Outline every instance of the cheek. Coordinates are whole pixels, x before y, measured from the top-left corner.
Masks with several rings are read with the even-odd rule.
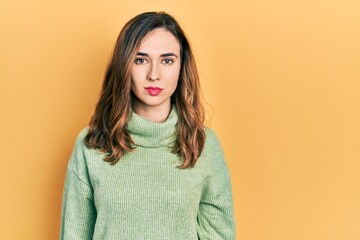
[[[131,87],[134,91],[135,89],[133,88],[135,88],[141,83],[142,75],[141,71],[137,70],[132,70],[131,73]]]
[[[177,87],[179,80],[178,81],[179,77],[179,75],[178,74],[174,74],[171,79],[170,81],[170,78],[168,84],[168,88],[170,91],[169,93],[172,95],[175,91]]]
[[[165,73],[166,75],[165,80],[166,78],[168,82],[172,84],[170,85],[176,85],[178,81],[180,74],[180,68],[178,67],[173,69],[172,70]]]

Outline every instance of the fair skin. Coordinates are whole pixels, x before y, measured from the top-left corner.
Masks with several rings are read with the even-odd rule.
[[[171,110],[171,97],[175,90],[178,83],[181,65],[180,52],[180,45],[176,37],[166,30],[162,28],[157,28],[144,38],[140,45],[137,55],[131,69],[131,90],[135,96],[132,103],[132,108],[136,113],[144,118],[154,122],[164,122],[167,118]]]

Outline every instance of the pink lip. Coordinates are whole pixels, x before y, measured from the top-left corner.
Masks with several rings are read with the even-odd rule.
[[[147,91],[151,96],[155,96],[159,94],[163,89],[158,87],[148,86],[150,87],[145,87],[145,91],[146,89]]]

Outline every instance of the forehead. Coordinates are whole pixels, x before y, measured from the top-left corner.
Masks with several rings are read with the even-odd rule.
[[[152,31],[144,37],[140,44],[139,50],[140,52],[153,53],[157,53],[170,52],[179,53],[180,51],[180,45],[178,39],[170,32],[163,28],[157,28]]]

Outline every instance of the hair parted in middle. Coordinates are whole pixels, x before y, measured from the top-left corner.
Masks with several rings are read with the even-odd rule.
[[[177,167],[182,169],[194,166],[204,147],[205,141],[204,116],[204,108],[201,102],[201,96],[198,72],[190,45],[183,30],[172,16],[164,12],[146,12],[136,16],[127,22],[119,34],[111,60],[107,68],[98,103],[89,124],[89,131],[85,138],[85,145],[89,148],[98,149],[99,151],[107,153],[103,160],[108,162],[112,165],[116,164],[125,153],[133,151],[135,145],[129,133],[126,128],[126,125],[131,108],[132,97],[131,90],[131,68],[136,56],[142,40],[155,29],[162,28],[173,34],[179,42],[180,46],[180,53],[181,65],[179,79],[177,87],[171,98],[171,102],[176,106],[178,114],[178,120],[176,130],[176,138],[177,140],[172,148],[172,152],[179,155],[183,161],[182,165]]]

